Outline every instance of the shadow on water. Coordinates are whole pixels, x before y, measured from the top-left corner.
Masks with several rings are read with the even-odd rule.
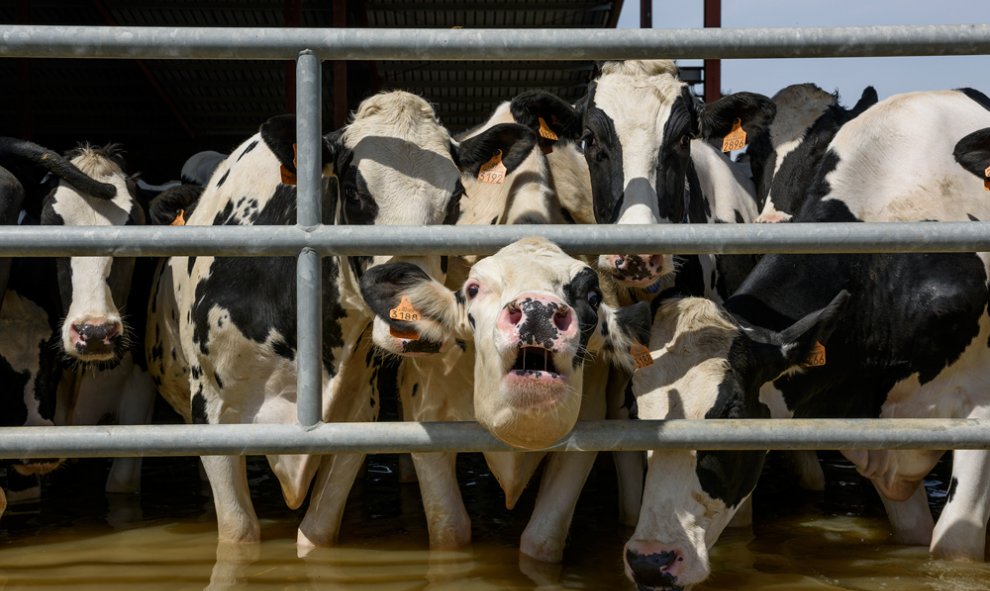
[[[208,589],[212,591],[248,589],[395,590],[491,590],[634,589],[622,576],[621,549],[631,530],[617,526],[616,491],[611,462],[601,457],[579,504],[563,565],[548,565],[518,559],[517,544],[533,504],[533,490],[528,491],[514,511],[506,511],[500,491],[477,454],[462,455],[458,467],[463,495],[473,520],[474,545],[459,552],[429,552],[421,501],[416,484],[399,484],[397,456],[373,456],[354,489],[345,514],[341,545],[299,556],[294,542],[302,512],[285,509],[276,483],[262,458],[251,458],[248,471],[265,542],[256,546],[217,546],[212,504],[194,458],[147,458],[141,495],[102,495],[107,463],[100,460],[74,461],[48,479],[40,504],[14,506],[0,522],[0,589]],[[931,560],[924,548],[891,545],[882,509],[871,487],[831,455],[823,462],[830,480],[825,494],[796,491],[789,477],[781,475],[772,457],[755,501],[755,527],[727,531],[712,553],[713,577],[697,590],[826,590],[965,591],[990,588],[990,568],[983,564],[959,564]]]

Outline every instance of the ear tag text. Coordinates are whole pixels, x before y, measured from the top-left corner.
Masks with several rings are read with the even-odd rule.
[[[722,152],[728,152],[743,149],[747,143],[747,135],[741,126],[741,119],[737,118],[733,124],[731,131],[724,137],[723,141]]]
[[[479,182],[491,184],[500,184],[504,183],[507,170],[502,161],[502,150],[498,150],[494,156],[480,167],[478,176],[477,178]]]

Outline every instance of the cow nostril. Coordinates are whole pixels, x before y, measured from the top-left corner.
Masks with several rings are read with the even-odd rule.
[[[653,255],[649,257],[648,263],[650,268],[655,270],[659,270],[662,265],[663,259],[662,255]]]
[[[514,303],[510,303],[506,305],[507,319],[512,325],[516,325],[520,323],[523,315],[520,307]]]
[[[567,331],[570,327],[572,323],[573,317],[569,308],[563,308],[557,310],[553,318],[554,323],[558,330],[563,331]]]
[[[614,260],[614,267],[617,269],[622,269],[625,265],[625,261],[624,257],[620,255],[621,256],[617,256]]]

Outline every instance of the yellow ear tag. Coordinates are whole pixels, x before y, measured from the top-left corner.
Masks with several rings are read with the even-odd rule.
[[[802,367],[818,367],[826,365],[826,349],[820,342],[816,341],[815,345],[809,353],[808,357],[801,363]]]
[[[553,141],[558,141],[559,139],[558,135],[548,126],[545,120],[541,117],[538,118],[540,127],[539,130],[539,135],[543,138]]]
[[[495,156],[481,166],[477,178],[479,182],[493,184],[500,184],[504,183],[507,170],[502,161],[502,150],[498,150]]]
[[[419,321],[421,318],[421,314],[413,306],[408,296],[402,296],[399,305],[389,311],[389,317],[394,320],[407,321]]]
[[[635,369],[641,369],[652,365],[654,362],[650,351],[647,347],[640,343],[636,342],[630,346],[629,351],[634,363]]]
[[[985,170],[984,172],[985,176],[984,184],[984,188],[986,191],[990,191],[990,166],[988,166]]]
[[[747,135],[741,126],[741,119],[737,118],[733,124],[731,131],[724,137],[723,141],[722,152],[728,152],[742,149],[746,146],[747,140]]]
[[[180,209],[176,216],[170,224],[172,226],[184,226],[185,224],[184,213],[184,209]]]
[[[297,185],[297,180],[296,173],[288,169],[285,165],[280,165],[281,183],[285,185]],[[297,145],[293,143],[293,167],[297,169]]]

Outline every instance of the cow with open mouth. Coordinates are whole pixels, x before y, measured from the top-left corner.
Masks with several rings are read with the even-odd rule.
[[[723,307],[695,298],[659,298],[650,345],[655,364],[636,373],[633,384],[642,418],[680,418],[987,418],[990,323],[988,316],[988,253],[950,253],[766,255]],[[796,222],[971,221],[990,219],[990,131],[990,98],[970,88],[950,91],[909,93],[886,98],[840,128],[828,147]],[[640,522],[625,549],[626,573],[643,589],[689,589],[709,574],[708,552],[741,502],[753,489],[763,463],[763,452],[722,452],[653,450]],[[841,451],[878,490],[891,524],[893,542],[926,546],[936,558],[983,561],[990,504],[986,494],[990,479],[990,454],[985,450],[955,450],[945,507],[934,521],[922,481],[944,452],[936,450],[883,449]]]
[[[528,238],[512,244],[475,264],[461,290],[452,291],[413,268],[396,263],[371,270],[361,282],[365,298],[373,308],[395,307],[403,300],[419,312],[420,318],[409,323],[416,332],[437,341],[472,338],[475,346],[474,379],[474,407],[476,419],[500,440],[522,449],[541,449],[550,446],[571,431],[578,417],[582,399],[582,368],[590,356],[599,352],[631,368],[630,347],[646,340],[649,311],[645,303],[615,310],[604,304],[596,273],[586,264],[563,253],[559,247],[541,238]],[[382,275],[388,273],[391,278],[402,276],[402,281],[384,281]]]

